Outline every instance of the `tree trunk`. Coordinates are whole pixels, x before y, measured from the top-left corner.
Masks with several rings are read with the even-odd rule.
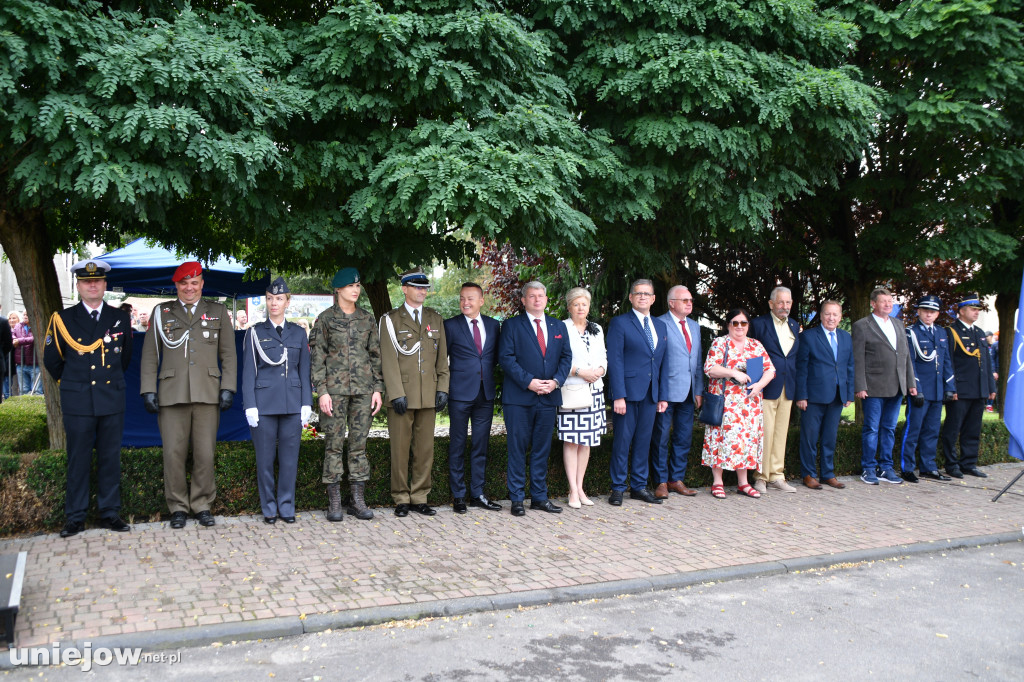
[[[11,212],[0,206],[0,242],[12,265],[36,339],[34,349],[42,380],[45,397],[50,443],[52,449],[65,450],[65,440],[58,386],[43,366],[44,336],[51,314],[62,308],[62,297],[56,271],[53,262],[54,251],[51,246],[43,212],[39,209]]]
[[[1019,301],[1019,293],[1004,293],[999,293],[996,299],[996,307],[999,323],[999,335],[998,366],[995,370],[998,372],[996,408],[1005,419],[1005,415],[1002,415],[1006,388],[1006,382],[1012,360],[1012,355],[1014,344],[1015,327],[1014,323]]]
[[[368,298],[375,318],[379,320],[382,316],[393,308],[388,291],[387,280],[380,280],[363,283]]]

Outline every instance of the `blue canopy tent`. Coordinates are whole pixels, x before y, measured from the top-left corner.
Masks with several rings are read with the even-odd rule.
[[[176,297],[177,291],[171,277],[182,260],[201,260],[192,258],[179,258],[171,251],[158,247],[148,247],[143,239],[137,239],[123,248],[97,257],[112,266],[107,278],[108,291]],[[140,396],[140,371],[142,350],[148,334],[135,331],[131,365],[125,374],[127,393],[125,424],[122,442],[123,447],[149,447],[162,445],[156,416],[145,411]],[[204,263],[204,296],[238,298],[264,295],[270,283],[269,272],[258,279],[245,280],[246,267],[234,260],[222,257],[211,264]],[[217,440],[228,441],[247,440],[251,438],[240,394],[236,388],[236,398],[231,408],[221,414]],[[239,383],[241,383],[241,349],[244,332],[235,332]]]

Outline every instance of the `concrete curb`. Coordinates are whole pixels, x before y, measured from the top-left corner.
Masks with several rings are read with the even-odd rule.
[[[641,579],[633,579],[513,593],[359,609],[301,617],[287,617],[97,637],[88,641],[94,651],[98,648],[140,648],[145,652],[207,645],[216,642],[246,641],[276,638],[327,630],[360,627],[401,620],[413,620],[564,603],[691,587],[698,585],[777,575],[882,560],[976,547],[1024,541],[1024,534],[1016,531],[855,551],[702,570]],[[0,671],[27,666],[12,666],[9,654],[0,656]],[[69,643],[81,650],[86,641]]]

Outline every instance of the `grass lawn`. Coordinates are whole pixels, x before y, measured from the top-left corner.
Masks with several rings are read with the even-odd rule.
[[[843,409],[841,420],[852,422],[855,418],[855,402]],[[990,412],[986,411],[983,416],[983,421],[998,421],[1001,417],[998,411]],[[906,418],[906,405],[902,405],[900,411],[899,422],[904,422]],[[945,409],[943,415],[943,421],[945,418]]]

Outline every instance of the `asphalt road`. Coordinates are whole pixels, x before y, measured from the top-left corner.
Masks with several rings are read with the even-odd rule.
[[[895,679],[900,680],[1022,680],[1024,672],[1024,542],[840,567],[823,570],[704,585],[687,589],[552,606],[385,625],[260,642],[231,643],[162,653],[181,656],[179,663],[153,662],[135,666],[94,666],[90,674],[77,667],[19,669],[8,673],[12,679],[79,680],[85,674],[113,680],[223,679],[228,680],[403,680],[431,682],[473,680],[626,680],[649,681],[709,678],[749,680]]]

